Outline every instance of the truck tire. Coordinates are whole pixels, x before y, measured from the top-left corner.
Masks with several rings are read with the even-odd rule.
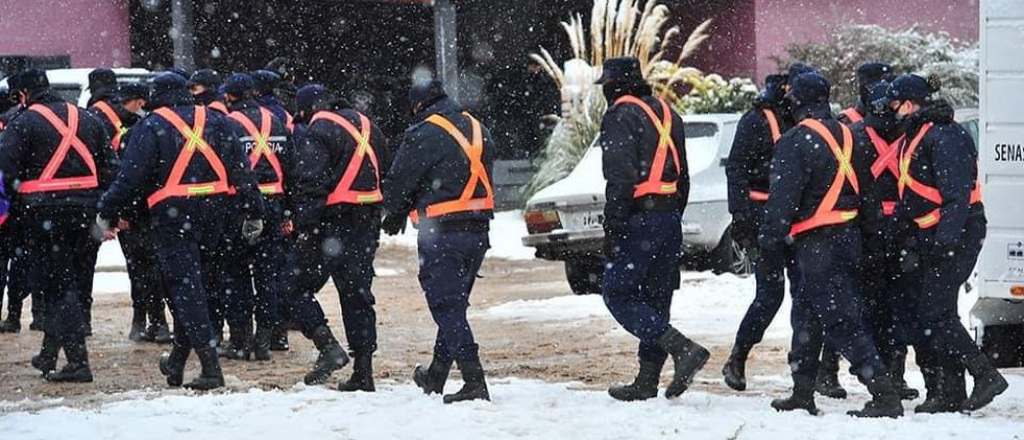
[[[602,258],[579,258],[569,259],[565,261],[565,273],[571,289],[573,293],[577,295],[600,294],[604,270],[604,262]]]
[[[982,350],[989,358],[994,366],[998,368],[1014,368],[1024,366],[1024,325],[1018,324],[986,326],[983,333]]]
[[[741,276],[746,276],[752,273],[753,269],[751,261],[746,251],[737,243],[732,239],[730,229],[727,228],[717,247],[709,255],[710,262],[710,267],[713,273],[717,275],[730,273]]]

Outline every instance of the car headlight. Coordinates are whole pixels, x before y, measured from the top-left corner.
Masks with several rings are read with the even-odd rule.
[[[527,227],[527,231],[531,234],[540,234],[549,233],[555,230],[562,228],[561,222],[557,212],[552,210],[529,210],[524,213],[524,220]]]

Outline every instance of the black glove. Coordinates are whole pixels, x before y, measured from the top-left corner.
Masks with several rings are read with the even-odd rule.
[[[387,235],[394,236],[405,232],[407,223],[407,215],[393,214],[388,214],[384,219],[382,223],[382,229]]]
[[[242,237],[249,241],[252,241],[258,238],[261,234],[263,230],[264,226],[262,219],[252,219],[244,221],[242,229]]]
[[[746,251],[755,250],[758,246],[758,232],[757,223],[752,215],[746,211],[740,211],[733,214],[730,229],[730,233],[733,240]]]
[[[612,260],[617,256],[621,245],[625,238],[627,226],[624,220],[607,217],[603,225],[604,233],[604,238],[602,250],[606,260]]]

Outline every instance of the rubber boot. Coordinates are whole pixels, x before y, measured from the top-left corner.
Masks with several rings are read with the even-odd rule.
[[[353,354],[353,371],[351,377],[346,381],[339,383],[338,390],[344,392],[353,392],[357,391],[374,392],[375,388],[372,365],[372,353],[364,353],[358,352]]]
[[[435,394],[443,394],[443,389],[449,375],[452,361],[445,361],[435,356],[432,361],[429,367],[425,368],[419,365],[416,366],[413,375],[413,379],[416,385],[420,387],[426,395]]]
[[[847,399],[847,393],[838,381],[839,359],[839,353],[825,348],[822,353],[816,380],[815,390],[823,396],[835,399]]]
[[[36,291],[30,295],[32,304],[31,308],[32,320],[28,328],[32,331],[45,331],[45,310],[41,292]],[[21,305],[24,302],[19,302],[18,312],[17,316],[21,317]]]
[[[241,327],[230,327],[230,339],[226,347],[218,351],[219,355],[227,359],[248,361],[250,358],[250,353],[249,348],[252,342],[251,328],[247,326]]]
[[[941,367],[922,367],[922,373],[924,377],[927,390],[926,401],[914,408],[915,413],[929,414],[942,413],[951,413],[959,411],[962,405],[967,398],[966,387],[966,382],[963,369],[959,367],[945,366]]]
[[[638,401],[651,399],[657,396],[658,390],[663,364],[659,363],[640,361],[637,375],[632,384],[620,386],[610,388],[608,392],[611,397],[620,401]]]
[[[887,361],[885,366],[894,388],[902,400],[914,400],[919,397],[919,393],[916,389],[909,387],[904,378],[905,373],[906,357],[906,353],[896,353]]]
[[[31,365],[45,375],[55,370],[61,345],[57,337],[48,333],[44,333],[43,342],[40,352],[31,358]]]
[[[225,385],[223,374],[219,361],[217,351],[215,347],[205,347],[195,350],[201,364],[201,375],[192,381],[183,385],[186,389],[203,390],[210,390],[222,387]]]
[[[160,344],[170,344],[173,340],[172,334],[165,315],[162,302],[157,306],[153,307],[148,314],[150,323],[146,333],[148,341]]]
[[[674,327],[669,327],[657,342],[673,358],[674,366],[674,373],[673,378],[666,390],[665,397],[671,399],[678,397],[686,391],[698,371],[702,369],[711,356],[707,349],[687,338]]]
[[[270,338],[270,349],[273,351],[289,351],[288,330],[288,323],[283,323],[275,327]]]
[[[147,340],[146,323],[146,314],[142,311],[137,309],[133,309],[133,318],[129,333],[129,339],[134,342],[143,342]]]
[[[974,387],[970,395],[961,407],[961,412],[970,412],[978,410],[986,406],[993,401],[995,397],[1006,391],[1008,384],[1004,377],[992,365],[987,356],[982,354],[966,362],[966,368],[974,378]]]
[[[304,376],[304,383],[307,385],[316,385],[325,383],[330,377],[333,372],[342,368],[349,363],[349,358],[336,339],[328,326],[320,326],[313,331],[312,340],[319,353],[317,360],[312,370]]]
[[[854,417],[863,418],[880,418],[885,417],[894,418],[901,417],[904,413],[901,399],[888,375],[879,375],[864,382],[872,396],[872,400],[868,401],[862,409],[850,411],[847,414]]]
[[[84,319],[83,330],[86,337],[89,337],[93,335],[92,324],[92,313],[91,300],[87,303],[83,304]]]
[[[21,318],[22,303],[15,301],[10,301],[8,304],[8,314],[7,318],[0,322],[0,333],[19,333],[21,329],[20,317]],[[2,289],[0,289],[0,294],[2,294]]]
[[[745,363],[748,357],[751,347],[747,347],[736,345],[733,349],[726,363],[723,367],[722,372],[725,383],[732,389],[738,391],[745,391],[746,387],[745,372]]]
[[[463,377],[464,383],[463,387],[457,392],[453,394],[443,396],[443,404],[450,404],[458,402],[477,400],[491,400],[485,379],[485,373],[479,360],[471,360],[469,361],[458,361],[458,365]]]
[[[259,328],[253,338],[251,349],[251,354],[255,361],[262,361],[260,362],[270,361],[272,357],[270,340],[271,332],[269,329]]]
[[[93,379],[88,360],[88,353],[84,341],[65,345],[64,349],[68,362],[60,371],[46,373],[44,377],[48,382],[67,383],[91,383]]]
[[[814,401],[815,385],[815,380],[806,376],[793,375],[793,392],[790,397],[782,399],[776,399],[771,402],[771,406],[778,411],[788,411],[803,410],[812,415],[818,415],[819,411]]]
[[[159,364],[161,373],[166,377],[167,384],[172,387],[178,387],[182,386],[185,366],[191,350],[186,346],[174,343],[170,352],[162,354]]]

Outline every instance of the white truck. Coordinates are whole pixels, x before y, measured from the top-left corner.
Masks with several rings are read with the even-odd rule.
[[[970,314],[970,320],[977,342],[998,367],[1024,367],[1024,203],[1020,200],[1024,191],[1024,44],[1024,0],[982,0],[980,26],[980,170],[983,181],[983,200],[988,220],[988,235],[978,263],[977,285],[979,297]]]

